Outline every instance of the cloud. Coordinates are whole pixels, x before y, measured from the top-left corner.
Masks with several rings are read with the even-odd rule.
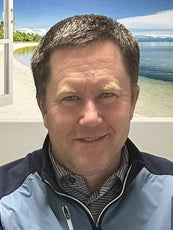
[[[121,19],[118,21],[123,24],[128,28],[131,29],[145,29],[152,30],[150,29],[161,30],[173,30],[173,10],[168,10],[170,11],[164,11],[156,13],[157,14],[142,16],[132,17]]]
[[[158,37],[156,36],[167,37],[173,37],[173,10],[168,10],[170,11],[164,11],[151,15],[133,17],[125,18],[118,20],[119,22],[123,24],[128,28],[133,31],[134,29],[134,34],[138,35],[142,35],[144,34],[149,36]],[[48,31],[46,29],[42,29],[34,28],[33,29],[29,28],[22,28],[17,30],[27,33],[31,33],[38,34],[42,36]],[[146,33],[147,30],[147,35]]]
[[[167,32],[167,30],[161,31],[157,30],[154,30],[150,31],[133,31],[133,34],[140,38],[140,37],[144,37],[157,38],[169,39],[173,39],[173,29],[172,31],[168,30]]]
[[[37,34],[41,36],[46,35],[44,34],[48,31],[46,29],[42,29],[32,28],[34,29],[26,28],[22,28],[20,29],[16,29],[21,32],[30,33]]]

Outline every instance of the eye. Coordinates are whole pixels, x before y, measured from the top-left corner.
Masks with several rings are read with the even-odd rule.
[[[78,97],[73,95],[74,96],[67,96],[62,99],[62,101],[68,101],[66,102],[75,101],[79,99]]]
[[[115,96],[116,96],[116,95],[112,93],[105,92],[101,94],[100,97],[101,98],[109,98]]]
[[[118,95],[114,93],[106,92],[102,92],[104,93],[101,93],[99,97],[101,104],[107,105],[110,104],[114,103],[117,99],[118,97]]]

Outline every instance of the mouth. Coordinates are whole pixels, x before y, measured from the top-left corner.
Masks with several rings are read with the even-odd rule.
[[[93,143],[101,141],[107,136],[107,134],[105,135],[96,137],[92,137],[82,138],[77,139],[78,141],[86,143]]]

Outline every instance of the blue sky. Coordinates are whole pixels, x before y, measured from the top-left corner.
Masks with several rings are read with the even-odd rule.
[[[173,0],[14,0],[15,20],[15,29],[42,30],[47,30],[54,24],[58,21],[66,17],[76,14],[90,13],[103,14],[111,17],[118,20],[127,26],[131,30],[145,29],[152,30],[150,29],[163,30],[173,30]],[[2,12],[2,4],[3,0],[0,0],[0,9]]]

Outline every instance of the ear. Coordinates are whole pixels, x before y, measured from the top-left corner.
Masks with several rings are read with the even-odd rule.
[[[38,97],[35,99],[37,99],[37,103],[40,110],[43,116],[46,112],[45,111],[45,106],[42,100]]]
[[[44,102],[39,98],[37,96],[37,103],[42,115],[44,123],[44,125],[47,129],[47,115],[45,102]]]
[[[138,98],[139,97],[140,89],[139,85],[136,85],[134,89],[133,88],[133,93],[131,101],[131,118],[132,120],[133,116],[136,105]]]

